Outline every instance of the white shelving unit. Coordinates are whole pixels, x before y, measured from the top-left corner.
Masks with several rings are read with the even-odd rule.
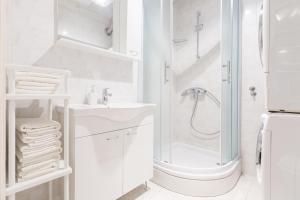
[[[66,94],[68,94],[68,79],[70,75],[70,71],[28,66],[14,65],[5,66],[7,70],[8,84],[8,92],[6,96],[8,113],[8,121],[7,125],[8,129],[8,149],[8,178],[6,191],[6,195],[9,200],[15,200],[15,194],[17,193],[48,182],[49,184],[49,199],[52,200],[52,181],[59,178],[64,177],[64,200],[69,200],[69,176],[72,172],[69,163],[69,102],[70,96]],[[34,178],[27,181],[20,182],[16,182],[16,160],[15,156],[16,138],[16,129],[15,125],[16,115],[16,102],[22,100],[48,100],[48,115],[49,119],[52,119],[53,107],[53,100],[60,100],[64,101],[64,123],[63,127],[64,131],[63,148],[64,166],[51,173]],[[61,84],[62,88],[60,94],[15,94],[15,71],[28,71],[58,75],[62,77]]]

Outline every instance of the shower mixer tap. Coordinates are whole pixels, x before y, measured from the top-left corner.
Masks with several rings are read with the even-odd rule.
[[[252,97],[256,97],[257,96],[256,87],[252,86],[250,87],[249,88],[250,94]]]
[[[207,91],[206,90],[202,88],[194,87],[195,88],[190,88],[183,91],[181,95],[181,96],[185,97],[184,96],[192,95],[195,99],[197,97],[195,96],[204,95],[205,95]]]

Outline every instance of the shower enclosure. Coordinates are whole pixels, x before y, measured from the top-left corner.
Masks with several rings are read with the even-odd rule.
[[[155,176],[153,180],[157,183],[176,192],[193,196],[216,196],[227,192],[236,184],[241,172],[241,165],[239,159],[239,15],[239,0],[144,0],[144,75],[144,102],[154,103],[158,105],[155,115],[155,153]]]

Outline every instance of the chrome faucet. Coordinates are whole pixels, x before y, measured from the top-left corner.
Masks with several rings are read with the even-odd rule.
[[[110,97],[112,96],[112,93],[109,93],[109,88],[105,88],[103,89],[102,98],[102,103],[105,105],[107,105],[109,98]]]

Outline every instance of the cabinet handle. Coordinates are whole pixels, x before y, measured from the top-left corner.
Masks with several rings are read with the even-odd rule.
[[[107,138],[105,139],[108,141],[119,139],[119,136],[116,136]]]

